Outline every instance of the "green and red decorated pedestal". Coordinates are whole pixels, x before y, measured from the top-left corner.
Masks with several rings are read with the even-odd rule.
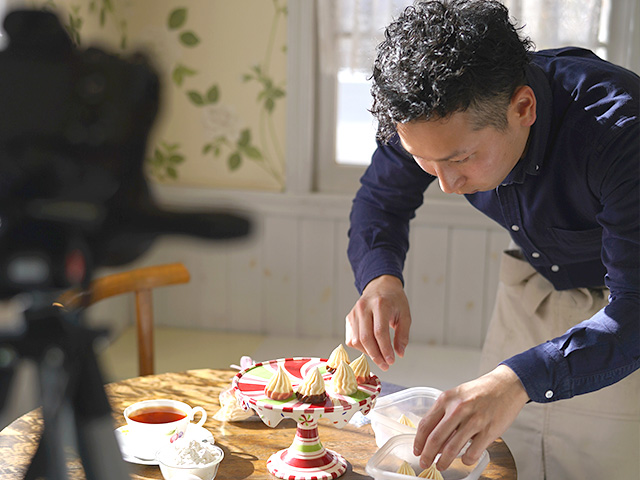
[[[267,462],[268,471],[279,478],[289,480],[315,480],[334,479],[345,473],[347,466],[346,460],[339,454],[323,447],[318,435],[318,420],[325,417],[338,428],[345,426],[356,412],[369,413],[382,387],[379,380],[374,374],[365,384],[359,384],[357,393],[348,396],[335,393],[332,388],[331,375],[326,369],[326,359],[297,357],[261,362],[240,372],[233,378],[233,387],[237,400],[247,408],[252,408],[267,426],[274,427],[284,418],[293,418],[297,423],[296,435],[289,448],[274,453]],[[318,367],[325,381],[327,396],[325,403],[320,405],[301,402],[294,396],[283,401],[275,401],[265,395],[264,389],[271,378],[278,370],[280,364],[290,378],[294,390],[313,369]]]

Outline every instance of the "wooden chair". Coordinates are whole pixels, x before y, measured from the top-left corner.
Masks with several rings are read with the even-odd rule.
[[[150,375],[154,373],[153,313],[152,290],[156,288],[176,284],[186,283],[190,281],[190,275],[188,269],[181,263],[173,263],[135,269],[121,273],[112,274],[93,280],[87,290],[72,289],[65,292],[58,298],[56,304],[68,310],[87,307],[103,299],[131,292],[135,294],[139,366],[139,375]]]

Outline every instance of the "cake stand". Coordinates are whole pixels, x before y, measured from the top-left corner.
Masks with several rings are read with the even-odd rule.
[[[232,383],[233,389],[240,404],[245,408],[252,408],[267,426],[276,427],[283,418],[293,418],[297,423],[297,430],[293,442],[288,448],[275,453],[267,460],[267,467],[270,473],[279,478],[289,480],[311,480],[334,479],[346,473],[347,463],[342,456],[334,451],[324,448],[319,438],[318,427],[318,419],[324,418],[330,421],[338,428],[344,427],[356,412],[369,413],[382,387],[379,380],[374,374],[366,383],[358,385],[358,391],[351,396],[341,395],[333,392],[331,382],[332,375],[326,369],[327,359],[299,357],[261,362],[236,374]],[[287,373],[295,390],[309,372],[318,367],[325,381],[328,399],[320,405],[300,402],[294,396],[284,401],[275,401],[264,395],[264,388],[278,369],[278,364],[282,366]]]

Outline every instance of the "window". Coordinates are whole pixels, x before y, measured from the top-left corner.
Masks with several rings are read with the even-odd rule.
[[[296,176],[306,172],[311,178],[306,182],[312,191],[353,193],[375,147],[373,118],[368,111],[370,99],[368,78],[375,54],[375,47],[381,40],[385,26],[409,4],[412,0],[317,0],[313,2],[293,0],[289,5],[289,45],[295,48],[292,53],[292,75],[307,77],[307,94],[299,90],[298,114],[292,121],[290,133],[297,141],[308,140],[307,151],[313,159],[310,166],[291,166]],[[590,48],[602,57],[640,72],[640,7],[635,0],[504,0],[516,22],[540,49],[572,44]],[[290,102],[297,101],[291,95],[295,77],[289,77]],[[310,51],[316,51],[316,57],[306,58]],[[303,113],[301,104],[312,110]],[[307,128],[306,136],[300,132],[300,128]],[[303,52],[305,43],[310,49]],[[306,98],[314,92],[315,98]]]

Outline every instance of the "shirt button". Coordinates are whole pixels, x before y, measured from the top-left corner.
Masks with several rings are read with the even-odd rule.
[[[548,399],[552,398],[554,393],[553,392],[552,390],[548,390],[547,392],[546,390],[545,397]]]
[[[536,165],[535,168],[536,171],[539,170],[540,166],[539,168],[539,165]]]
[[[560,268],[558,265],[553,265],[552,264],[551,269],[553,272],[558,272]]]
[[[536,252],[534,252],[530,255],[534,258],[538,258],[540,257],[540,253]]]
[[[513,225],[512,224],[511,229],[516,232],[519,231],[520,227],[517,225]]]

